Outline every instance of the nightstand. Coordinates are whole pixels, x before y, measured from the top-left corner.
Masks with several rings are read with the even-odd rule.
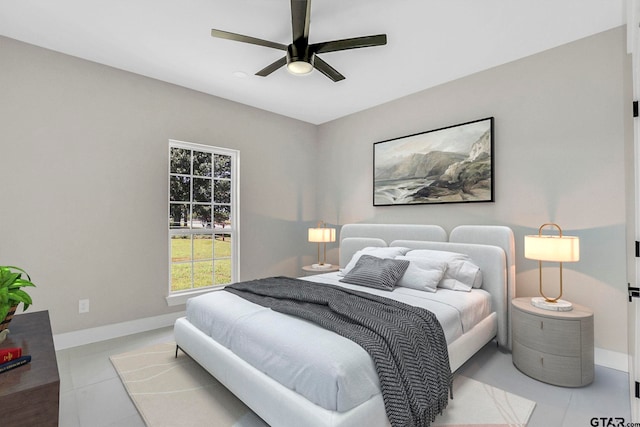
[[[563,312],[540,309],[531,305],[531,298],[517,298],[512,300],[512,351],[513,363],[521,371],[532,378],[554,385],[570,387],[577,387],[589,384],[594,380],[594,333],[593,312],[585,307],[573,303],[573,310]]]
[[[2,348],[21,347],[24,353],[33,356],[30,363],[0,374],[0,408],[2,408],[2,425],[11,426],[16,425],[58,426],[59,410],[60,380],[48,310],[15,315],[9,326],[10,333],[2,344]]]
[[[329,268],[320,269],[314,268],[310,265],[302,266],[303,274],[306,276],[325,273],[338,271],[340,267],[337,265],[333,265]]]

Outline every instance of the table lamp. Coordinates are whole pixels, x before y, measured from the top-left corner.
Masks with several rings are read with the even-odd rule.
[[[579,237],[567,236],[563,235],[562,230],[556,223],[547,223],[539,227],[538,235],[526,235],[524,241],[524,256],[528,259],[538,260],[539,266],[539,290],[541,297],[533,297],[530,304],[542,309],[558,311],[568,311],[572,310],[572,303],[560,299],[562,295],[563,289],[562,268],[563,262],[574,262],[579,261]],[[555,262],[559,262],[560,266],[560,279],[559,283],[560,291],[559,295],[555,298],[550,298],[545,295],[543,291],[542,266],[542,261]],[[558,235],[542,235],[543,228],[548,226],[555,227],[559,233]]]
[[[312,268],[317,269],[330,269],[332,265],[326,263],[326,242],[335,242],[336,238],[336,232],[335,228],[327,228],[325,222],[319,221],[317,228],[308,228],[308,242],[318,243],[318,260],[317,264],[312,264]],[[322,261],[320,258],[320,249],[321,243],[324,247],[324,255]]]

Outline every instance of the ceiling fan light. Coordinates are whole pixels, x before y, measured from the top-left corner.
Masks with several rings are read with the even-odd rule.
[[[299,60],[297,61],[292,61],[287,64],[287,68],[290,73],[298,75],[302,75],[310,73],[313,69],[313,65],[308,62]]]

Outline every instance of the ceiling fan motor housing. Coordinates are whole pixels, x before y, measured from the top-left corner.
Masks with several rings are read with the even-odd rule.
[[[286,57],[288,70],[295,74],[305,74],[311,72],[314,66],[314,54],[309,52],[309,45],[300,40],[288,45]]]

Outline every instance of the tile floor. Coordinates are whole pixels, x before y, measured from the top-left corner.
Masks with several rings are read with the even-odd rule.
[[[498,349],[494,343],[490,343],[464,365],[459,372],[464,375],[535,401],[537,405],[529,422],[529,427],[588,427],[592,417],[622,417],[629,423],[630,413],[628,378],[626,373],[602,367],[596,366],[595,380],[591,385],[581,388],[565,388],[548,385],[529,378],[518,371],[511,362],[511,355]],[[109,356],[152,344],[173,341],[172,328],[165,328],[143,333],[59,351],[57,353],[61,384],[60,397],[60,427],[130,427],[145,426],[129,398],[109,360]]]
[[[592,426],[591,421],[592,417],[623,417],[627,422],[631,422],[629,379],[628,373],[596,365],[594,382],[586,387],[576,388],[565,388],[542,383],[523,374],[514,367],[510,353],[499,350],[494,343],[489,343],[460,368],[459,373],[477,380],[532,400],[537,403],[527,427],[585,427]]]

